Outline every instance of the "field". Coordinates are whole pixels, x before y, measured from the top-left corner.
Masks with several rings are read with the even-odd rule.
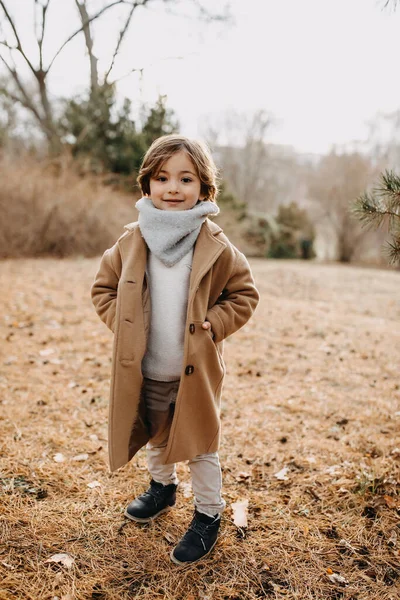
[[[224,477],[224,495],[227,502],[220,540],[209,559],[183,569],[171,563],[168,554],[185,530],[193,511],[187,465],[178,465],[181,487],[176,508],[149,526],[139,526],[123,518],[125,504],[147,487],[148,477],[142,450],[124,469],[110,475],[107,463],[107,406],[112,335],[99,320],[91,304],[89,290],[99,259],[31,260],[7,260],[0,263],[1,306],[0,321],[0,599],[61,600],[89,599],[198,600],[312,599],[317,600],[398,600],[400,593],[400,292],[400,272],[293,261],[251,261],[262,299],[254,319],[224,345],[227,371],[222,414],[223,442],[220,453]],[[248,528],[239,528],[233,523],[231,504],[239,500],[248,500]]]

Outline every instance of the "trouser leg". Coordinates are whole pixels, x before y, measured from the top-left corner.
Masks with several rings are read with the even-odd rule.
[[[152,479],[164,485],[173,483],[177,485],[178,481],[175,464],[162,464],[162,458],[167,444],[175,406],[176,397],[179,385],[179,381],[173,382],[161,382],[148,379],[144,379],[143,391],[146,409],[146,416],[150,432],[150,439],[146,446],[147,466]]]
[[[195,507],[200,512],[212,517],[217,514],[221,514],[225,508],[226,503],[221,494],[222,486],[222,473],[218,453],[216,452],[196,456],[196,457],[188,462],[191,473]]]

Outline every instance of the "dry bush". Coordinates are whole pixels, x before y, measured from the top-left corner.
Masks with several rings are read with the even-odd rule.
[[[134,195],[117,192],[104,185],[101,179],[88,175],[80,175],[69,157],[63,157],[56,162],[44,161],[40,162],[24,155],[18,162],[6,157],[0,158],[0,175],[2,182],[0,193],[0,258],[52,255],[63,257],[70,255],[92,256],[101,253],[105,248],[110,246],[121,233],[123,224],[135,220]]]

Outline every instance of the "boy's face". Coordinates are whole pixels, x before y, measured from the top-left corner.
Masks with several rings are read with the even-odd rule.
[[[204,195],[200,195],[201,183],[191,160],[187,154],[183,151],[179,151],[169,158],[162,166],[159,172],[156,176],[150,178],[150,197],[155,207],[161,210],[173,210],[177,211],[186,210],[193,208],[199,199],[203,199]]]

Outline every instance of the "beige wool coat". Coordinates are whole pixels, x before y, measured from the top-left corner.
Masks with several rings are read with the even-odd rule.
[[[200,454],[218,451],[220,438],[220,402],[225,369],[223,358],[223,340],[244,325],[252,315],[259,298],[247,260],[229,241],[219,226],[206,218],[195,244],[188,298],[187,318],[184,339],[184,357],[181,378],[167,446],[163,458],[165,464],[191,459]],[[93,304],[100,318],[114,333],[109,414],[109,447],[110,467],[113,471],[127,463],[149,440],[146,412],[141,393],[143,379],[141,365],[145,353],[150,320],[150,300],[146,277],[147,246],[142,236],[137,222],[125,226],[127,230],[112,247],[104,253],[91,291]],[[200,326],[206,319],[211,323],[213,335]]]

